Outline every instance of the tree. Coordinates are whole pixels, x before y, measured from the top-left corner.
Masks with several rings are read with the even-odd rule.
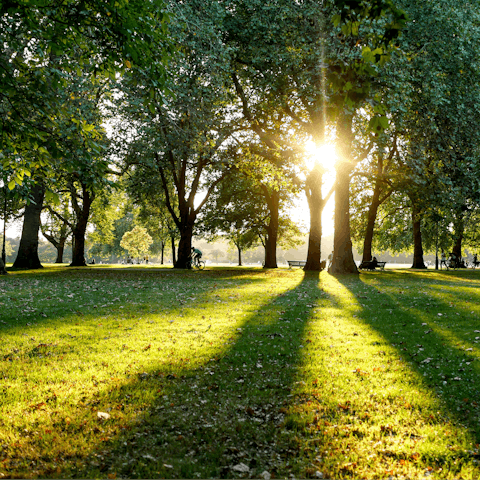
[[[150,175],[155,176],[164,192],[166,206],[180,234],[180,238],[175,268],[187,268],[191,249],[192,237],[197,216],[227,171],[230,158],[227,140],[237,127],[235,113],[232,109],[224,79],[226,49],[223,44],[221,33],[217,27],[220,14],[216,2],[201,2],[190,1],[172,5],[172,14],[178,19],[170,29],[176,42],[183,46],[169,66],[172,82],[168,85],[174,95],[164,102],[156,90],[154,78],[138,73],[134,83],[125,84],[122,112],[123,117],[130,126],[124,140],[135,138],[128,143],[128,151],[124,158],[125,163],[133,168],[137,165]],[[152,99],[147,107],[138,100],[138,90],[151,92]],[[171,193],[172,184],[175,190],[175,202]]]
[[[25,208],[21,239],[16,259],[13,265],[14,268],[29,269],[37,269],[42,267],[38,254],[38,238],[41,222],[41,215],[46,187],[41,177],[39,180],[35,179],[35,182],[31,190],[31,198],[28,198]]]
[[[134,258],[139,258],[146,255],[150,246],[152,243],[152,237],[148,233],[146,228],[140,226],[136,226],[130,231],[124,234],[120,243],[121,247],[128,251],[129,255]]]
[[[410,244],[414,249],[414,268],[424,268],[423,255],[424,245],[431,249],[439,246],[438,235],[439,223],[445,225],[439,242],[445,247],[445,240],[450,237],[447,224],[455,225],[457,252],[461,252],[462,221],[478,197],[478,183],[474,171],[478,170],[479,146],[477,117],[475,113],[479,107],[479,65],[470,59],[478,57],[478,33],[474,26],[478,21],[478,12],[468,3],[459,8],[457,3],[444,0],[440,2],[405,2],[403,7],[412,21],[408,23],[399,42],[399,49],[383,70],[376,87],[390,116],[390,151],[397,149],[396,159],[390,172],[390,187],[403,193],[403,199],[412,210],[409,225],[403,225],[412,235]],[[385,240],[390,239],[395,249],[399,242],[381,228],[382,244],[386,246]],[[397,200],[391,212],[399,212]],[[398,238],[405,238],[401,233]]]
[[[65,247],[68,238],[71,234],[69,223],[65,220],[61,220],[55,213],[51,213],[55,208],[51,206],[47,206],[47,218],[41,225],[41,230],[44,237],[54,246],[57,251],[57,255],[55,263],[63,263],[63,259]],[[69,219],[69,199],[64,197],[61,206],[61,216],[65,219]]]
[[[159,87],[164,83],[165,71],[161,62],[151,60],[160,56],[165,64],[170,48],[165,27],[167,19],[164,13],[163,3],[157,0],[146,2],[139,0],[120,2],[109,0],[69,0],[58,2],[51,0],[26,0],[21,2],[5,1],[0,4],[0,38],[2,45],[0,56],[2,71],[0,78],[0,109],[2,120],[0,131],[0,138],[3,161],[13,166],[17,174],[12,181],[20,184],[25,172],[31,172],[37,162],[47,165],[54,158],[58,158],[64,153],[56,137],[59,125],[71,106],[58,94],[67,89],[72,75],[109,76],[115,77],[115,73],[128,74],[129,70],[136,66],[153,70]],[[80,121],[81,117],[74,116],[80,130],[88,141],[88,125]],[[18,162],[16,156],[22,156],[22,161]]]
[[[224,181],[210,198],[201,215],[197,229],[200,234],[209,241],[213,241],[219,238],[224,238],[237,249],[239,266],[242,266],[242,251],[253,248],[259,244],[259,237],[265,230],[265,226],[268,222],[268,210],[260,187],[248,176],[232,172],[230,176]]]

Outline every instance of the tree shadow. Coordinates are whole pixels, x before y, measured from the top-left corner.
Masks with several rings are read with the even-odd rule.
[[[245,296],[248,313],[239,327],[234,318],[234,302],[217,299],[225,290],[235,295],[235,289],[262,286],[266,280],[292,272],[232,271],[224,272],[188,272],[175,284],[176,275],[160,272],[126,273],[132,283],[148,279],[162,281],[173,279],[172,289],[183,285],[183,290],[176,293],[174,301],[162,306],[161,317],[177,315],[175,321],[180,324],[184,315],[194,312],[199,321],[183,332],[191,337],[191,351],[185,354],[192,358],[180,358],[173,353],[173,340],[164,339],[164,349],[172,348],[172,355],[159,363],[148,349],[142,355],[150,355],[149,361],[137,366],[128,365],[124,378],[107,378],[100,375],[84,386],[84,398],[70,398],[76,405],[77,415],[65,419],[56,409],[58,392],[30,406],[31,423],[39,422],[36,414],[48,409],[54,433],[43,435],[54,444],[44,448],[44,468],[32,452],[12,446],[8,450],[8,456],[24,466],[17,471],[36,476],[64,476],[66,471],[55,470],[55,465],[69,465],[68,476],[79,477],[113,476],[142,478],[159,477],[205,478],[239,476],[234,466],[247,465],[249,475],[286,470],[289,440],[282,441],[281,428],[297,377],[306,328],[318,294],[319,274],[297,274],[297,285],[285,292],[273,290],[265,293],[269,300],[260,301],[253,290]],[[232,315],[232,328],[227,326],[221,335],[212,335],[215,328],[203,314],[203,309],[217,301],[223,315]],[[60,351],[51,342],[39,343],[35,340],[34,346],[18,355],[43,361],[48,352],[57,357],[75,354],[75,348]],[[108,348],[108,337],[103,344],[90,346],[95,363],[120,354]],[[63,311],[44,319],[59,325],[72,322],[72,316]],[[75,443],[68,452],[55,447],[54,437]],[[91,270],[82,273],[82,283],[98,279],[98,272]],[[101,272],[101,278],[117,282],[118,272]],[[119,311],[114,304],[98,314],[112,316]],[[75,283],[75,273],[71,270],[63,276],[71,283]],[[35,278],[51,276],[48,272],[35,272]],[[185,279],[192,279],[191,285],[185,289]],[[24,447],[28,445],[29,432],[24,439]],[[37,318],[37,327],[43,320]],[[79,358],[78,368],[83,368]]]
[[[420,380],[424,394],[430,394],[442,412],[427,420],[434,424],[450,423],[459,428],[472,443],[471,450],[456,450],[456,446],[435,453],[428,461],[433,465],[449,464],[453,466],[455,459],[468,459],[474,462],[478,461],[478,451],[474,452],[474,445],[480,443],[480,407],[477,402],[480,397],[480,358],[474,331],[480,329],[466,308],[458,314],[458,304],[453,303],[463,295],[458,292],[459,283],[465,283],[471,290],[465,294],[477,306],[480,302],[479,288],[480,278],[468,272],[441,274],[433,276],[428,272],[411,273],[407,276],[402,272],[385,274],[379,275],[362,275],[357,279],[338,277],[338,282],[349,291],[357,305],[356,318],[377,333],[385,340],[378,343],[378,350],[382,351],[387,346],[395,349],[396,355],[404,361],[416,383]],[[471,334],[466,338],[460,338],[458,333],[464,331],[460,324],[471,326]],[[417,281],[412,282],[412,274]]]

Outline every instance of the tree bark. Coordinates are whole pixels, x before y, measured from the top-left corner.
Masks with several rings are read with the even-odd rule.
[[[265,241],[265,261],[264,268],[277,268],[276,248],[277,246],[279,222],[279,210],[280,194],[278,191],[274,191],[271,195],[266,196],[268,206],[270,214],[270,219],[269,224],[266,228],[267,233]]]
[[[371,260],[373,256],[372,253],[372,247],[374,232],[375,223],[379,206],[380,206],[380,195],[381,191],[380,182],[376,181],[373,194],[371,203],[369,207],[363,249],[362,262],[367,262]]]
[[[353,133],[352,131],[353,113],[346,113],[344,112],[340,114],[337,124],[337,129],[339,141],[339,158],[336,165],[335,194],[334,245],[333,259],[328,271],[332,274],[354,273],[358,275],[358,271],[353,255],[350,227],[350,201],[349,196],[350,180],[350,176],[353,169],[352,154]]]
[[[464,236],[464,226],[463,213],[460,211],[455,222],[455,239],[453,247],[452,252],[459,260],[462,258],[462,244]]]
[[[6,271],[5,265],[2,259],[0,257],[0,275],[4,275],[8,274],[7,269]]]
[[[41,181],[33,186],[32,193],[33,201],[25,207],[24,219],[20,243],[16,259],[13,265],[14,268],[31,269],[36,269],[43,268],[40,262],[38,254],[38,236],[41,223],[40,217],[43,206],[45,191],[45,184]]]
[[[421,269],[425,269],[427,268],[424,263],[423,254],[422,236],[421,231],[421,226],[422,214],[420,209],[414,201],[412,207],[412,215],[413,235],[414,253],[413,264],[411,268]]]
[[[175,239],[173,235],[171,237],[172,258],[172,264],[175,265],[176,261],[176,254]]]
[[[178,257],[176,263],[174,264],[174,268],[179,268],[183,269],[188,268],[188,266],[190,259],[192,245],[193,229],[195,219],[189,221],[187,220],[183,226],[181,230],[181,234],[178,249]]]
[[[308,249],[306,263],[304,270],[309,271],[321,271],[321,249],[322,227],[322,213],[326,202],[322,197],[322,190],[323,172],[320,165],[316,165],[308,177],[306,182],[305,191],[309,207],[310,219],[310,228],[308,244]]]
[[[94,193],[90,191],[87,186],[82,184],[82,197],[83,201],[81,206],[75,201],[73,201],[73,191],[72,194],[72,203],[74,207],[76,215],[76,223],[72,231],[74,241],[72,243],[72,261],[70,266],[86,266],[85,253],[85,235],[89,219],[91,206],[95,197]]]
[[[63,263],[64,248],[65,242],[61,243],[59,243],[57,247],[56,246],[57,252],[57,257],[55,262],[56,264],[60,264]]]

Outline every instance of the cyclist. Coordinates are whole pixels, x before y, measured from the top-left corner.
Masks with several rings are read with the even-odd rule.
[[[191,252],[192,265],[199,265],[200,260],[202,256],[202,253],[198,248],[192,247]]]

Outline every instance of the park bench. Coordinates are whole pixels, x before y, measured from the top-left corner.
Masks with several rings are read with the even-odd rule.
[[[365,261],[360,264],[359,269],[369,270],[373,271],[377,267],[379,267],[383,271],[387,262],[375,261],[377,262],[369,261]]]
[[[306,265],[306,261],[288,260],[287,261],[289,268],[296,267],[303,267]]]

